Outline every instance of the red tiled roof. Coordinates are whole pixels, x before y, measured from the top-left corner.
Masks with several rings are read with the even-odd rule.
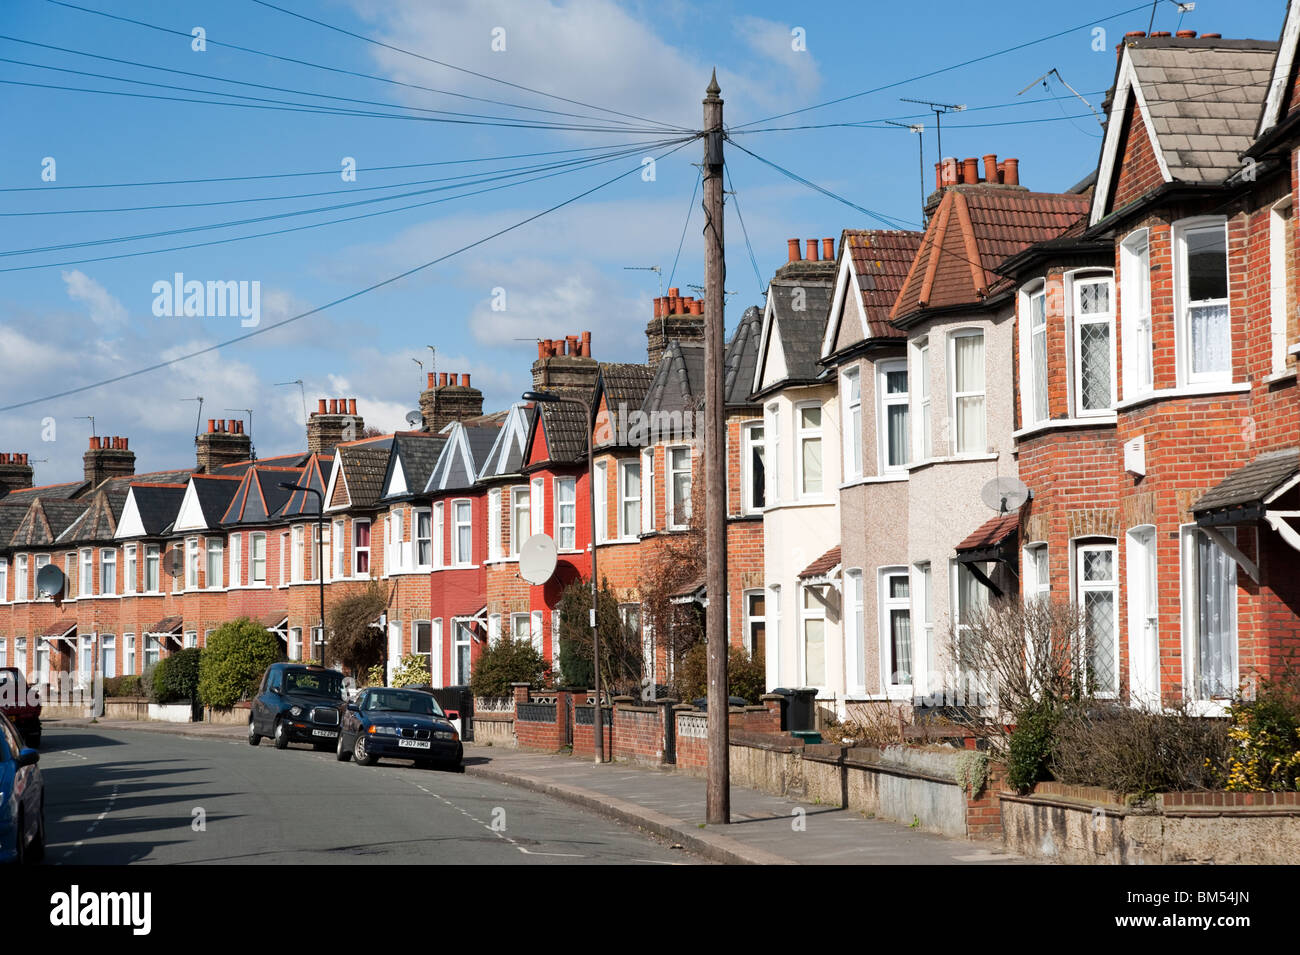
[[[979,304],[1001,281],[992,270],[1003,260],[1034,243],[1058,237],[1088,213],[1089,199],[1085,195],[1037,193],[997,188],[957,186],[947,190],[934,214],[890,315],[896,321],[922,309]]]
[[[814,561],[798,575],[799,580],[824,576],[842,563],[840,545],[836,545]]]
[[[51,637],[55,638],[62,637],[77,626],[77,619],[74,617],[67,617],[58,619],[42,629],[40,637]]]
[[[1018,511],[989,519],[955,548],[958,553],[983,549],[998,546],[1019,530],[1019,515]]]
[[[166,634],[174,633],[179,631],[183,622],[183,617],[178,615],[174,615],[163,618],[155,623],[149,628],[146,629],[145,633]]]
[[[906,337],[904,333],[889,322],[890,312],[907,277],[912,263],[920,247],[924,233],[917,231],[885,230],[845,230],[842,241],[847,243],[853,261],[854,271],[868,321],[869,334],[873,337]]]
[[[287,610],[265,614],[259,618],[259,622],[269,630],[279,626],[286,621],[288,614]]]

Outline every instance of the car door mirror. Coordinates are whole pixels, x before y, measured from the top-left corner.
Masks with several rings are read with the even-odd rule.
[[[19,753],[15,764],[20,768],[26,766],[34,765],[39,762],[40,754],[37,750],[30,748],[24,748]]]
[[[460,714],[458,710],[447,709],[449,710],[445,710],[445,715],[446,719],[451,720],[456,720],[460,719]]]
[[[347,711],[354,713],[359,712],[359,708],[358,704],[354,703],[348,703],[346,706]]]

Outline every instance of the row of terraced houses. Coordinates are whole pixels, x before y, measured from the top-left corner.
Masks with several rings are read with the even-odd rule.
[[[1279,42],[1133,32],[1119,45],[1098,166],[1066,192],[1037,192],[1022,184],[1018,160],[987,156],[937,163],[923,232],[845,230],[835,239],[792,241],[761,306],[745,310],[726,346],[728,638],[765,661],[768,686],[809,686],[841,713],[858,701],[913,703],[945,688],[948,643],[988,601],[1008,596],[1067,598],[1083,611],[1088,675],[1102,694],[1143,704],[1186,698],[1206,714],[1285,664],[1300,638],[1300,406],[1297,402],[1297,151],[1300,147],[1300,5],[1290,4]],[[82,480],[33,489],[25,454],[0,457],[0,660],[34,672],[129,673],[245,614],[278,633],[290,658],[318,657],[317,575],[325,576],[328,603],[376,578],[391,583],[387,659],[425,653],[436,685],[464,684],[482,647],[504,635],[527,639],[554,659],[560,591],[589,570],[593,539],[601,573],[617,592],[622,618],[642,632],[648,677],[670,681],[674,656],[643,619],[642,574],[672,536],[688,532],[701,451],[693,426],[704,392],[703,304],[671,289],[652,306],[645,363],[597,362],[589,334],[540,340],[530,386],[591,404],[520,403],[487,415],[468,375],[429,376],[420,429],[366,438],[354,400],[322,399],[308,422],[305,451],[255,462],[239,423],[209,421],[192,467],[137,474],[127,439],[91,439]],[[532,533],[549,533],[560,552],[556,576],[540,586],[519,577],[519,545]],[[58,564],[71,584],[60,605],[37,595],[35,577],[46,563]],[[317,495],[283,488],[284,483],[310,486],[324,500],[324,562],[316,561]],[[700,579],[685,583],[673,600],[685,607],[711,599]]]

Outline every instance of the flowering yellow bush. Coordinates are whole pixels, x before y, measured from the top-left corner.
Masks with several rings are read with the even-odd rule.
[[[1224,789],[1237,792],[1257,792],[1295,790],[1300,773],[1300,732],[1295,715],[1282,700],[1262,694],[1258,701],[1235,704],[1231,709],[1231,725],[1228,736],[1235,746],[1224,763]]]

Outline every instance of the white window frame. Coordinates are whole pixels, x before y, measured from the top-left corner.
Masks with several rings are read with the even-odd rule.
[[[931,562],[917,562],[911,566],[912,584],[911,591],[913,604],[912,608],[913,626],[913,682],[914,694],[932,689],[935,665],[933,583]]]
[[[473,566],[473,526],[472,499],[461,498],[452,500],[453,527],[452,528],[453,566]],[[469,530],[468,555],[461,552],[460,530],[463,526]],[[466,520],[461,520],[461,505],[463,505],[468,516]]]
[[[771,482],[767,476],[768,462],[766,451],[766,422],[762,420],[745,422],[741,426],[742,449],[741,470],[742,491],[741,508],[743,514],[760,514],[766,505],[768,486]],[[764,480],[762,489],[763,501],[757,503],[754,499],[754,462],[756,457],[761,457],[763,461]],[[756,432],[761,436],[755,437]]]
[[[344,579],[348,576],[344,558],[346,550],[345,527],[345,520],[335,520],[333,524],[332,540],[333,562],[333,578],[338,579]]]
[[[430,570],[433,564],[433,529],[432,512],[429,507],[413,508],[413,557],[417,570]]]
[[[290,571],[290,582],[295,583],[301,583],[304,579],[304,547],[305,535],[304,526],[300,524],[291,527],[291,539],[289,543]]]
[[[371,554],[373,546],[373,528],[371,520],[367,518],[353,518],[352,525],[352,576],[356,578],[367,578],[371,577],[372,565]],[[359,542],[358,533],[363,525],[367,527],[367,544],[362,546]],[[362,570],[360,566],[360,557],[365,554],[366,569]]]
[[[1193,523],[1180,527],[1180,578],[1185,697],[1203,710],[1202,715],[1221,715],[1226,704],[1239,688],[1241,670],[1240,659],[1239,600],[1236,563],[1202,530]],[[1202,536],[1218,549],[1228,573],[1225,578],[1230,597],[1229,605],[1232,612],[1231,631],[1229,637],[1232,667],[1238,682],[1223,696],[1202,693],[1199,654],[1201,637],[1200,614],[1202,600],[1197,547]],[[1217,528],[1234,545],[1238,542],[1235,527]]]
[[[558,550],[572,552],[577,550],[577,536],[576,532],[577,518],[576,477],[555,477],[553,481],[553,490],[555,510],[554,521],[555,541]],[[567,502],[563,499],[566,495],[570,498]]]
[[[765,589],[760,587],[742,591],[742,606],[745,628],[743,637],[745,650],[750,654],[752,660],[761,662],[756,651],[754,636],[754,627],[761,623],[764,628],[764,644],[766,648],[766,630],[767,618],[766,607],[767,593]],[[764,613],[760,615],[753,614],[751,607],[751,602],[754,597],[761,597],[764,601]]]
[[[1026,284],[1020,292],[1020,385],[1022,426],[1029,427],[1050,420],[1050,399],[1048,366],[1047,331],[1048,327],[1046,281],[1041,279]],[[1034,346],[1034,338],[1040,335],[1042,339],[1042,361],[1038,362]],[[1042,323],[1035,325],[1035,303],[1042,303]]]
[[[916,439],[914,443],[920,461],[926,461],[934,458],[933,429],[932,371],[930,360],[930,342],[927,336],[914,345],[915,363],[918,372],[915,376],[909,375],[909,390],[911,380],[916,380],[918,384],[915,394],[918,405],[918,410],[915,416]]]
[[[79,596],[88,597],[94,596],[94,572],[93,549],[89,548],[83,548],[80,553],[79,585],[80,583]]]
[[[431,633],[431,640],[433,651],[431,656],[430,665],[431,682],[433,686],[441,686],[443,682],[443,618],[439,617],[432,620]]]
[[[133,633],[123,633],[124,642],[123,675],[135,675],[137,671],[137,648],[136,635]]]
[[[593,463],[593,488],[595,496],[595,525],[593,537],[597,544],[605,543],[608,539],[608,480],[609,474],[607,462],[603,460]]]
[[[262,587],[267,586],[267,535],[262,532],[255,532],[249,535],[249,586],[256,587]],[[260,559],[257,555],[259,541],[261,545],[262,553]],[[258,568],[259,560],[261,565],[261,576],[258,578]]]
[[[100,594],[105,595],[118,595],[117,568],[117,551],[112,548],[101,548],[100,553]]]
[[[488,561],[496,561],[502,559],[503,527],[502,505],[503,491],[502,487],[495,487],[488,490]]]
[[[1227,232],[1227,222],[1224,216],[1204,216],[1181,220],[1173,224],[1174,254],[1175,337],[1179,386],[1228,383],[1232,382],[1233,366],[1231,299],[1231,270],[1228,266],[1231,254]],[[1228,298],[1207,300],[1195,304],[1205,307],[1221,305],[1228,307],[1227,367],[1224,371],[1194,373],[1192,369],[1190,309],[1193,303],[1188,301],[1187,239],[1189,234],[1215,228],[1222,230],[1225,250],[1225,271],[1228,277]]]
[[[287,635],[287,656],[290,661],[301,661],[303,658],[302,654],[303,650],[303,632],[301,627],[289,627]]]
[[[988,344],[984,328],[961,328],[951,332],[948,337],[948,361],[950,389],[949,410],[949,431],[952,436],[950,452],[953,456],[980,456],[988,453]],[[980,337],[983,356],[982,387],[978,390],[958,391],[958,369],[956,357],[956,346],[959,339]],[[983,445],[975,448],[962,448],[959,444],[962,432],[958,422],[957,411],[959,400],[979,398],[982,411],[982,421]]]
[[[1035,541],[1025,544],[1022,553],[1022,598],[1026,603],[1038,599],[1050,599],[1050,572],[1045,576],[1039,572],[1038,554],[1048,555],[1047,542]]]
[[[1292,197],[1288,195],[1270,207],[1269,224],[1270,239],[1269,250],[1270,299],[1270,370],[1272,374],[1280,374],[1286,370],[1288,349],[1287,334],[1287,263],[1293,253],[1293,224]]]
[[[665,486],[666,522],[668,531],[684,530],[689,527],[692,514],[693,474],[693,455],[689,445],[673,445],[665,448],[665,467],[666,475]],[[684,473],[687,477],[682,508],[684,514],[678,514],[675,502],[675,478]],[[680,454],[685,456],[686,467],[674,465],[674,458]]]
[[[496,645],[502,638],[502,615],[498,613],[488,615],[488,641],[489,645]]]
[[[801,684],[821,690],[826,688],[829,677],[829,666],[830,660],[828,622],[825,607],[808,585],[800,584],[798,588],[799,638],[799,672]],[[814,684],[808,671],[808,622],[821,620],[823,657],[822,664],[822,682]]]
[[[15,556],[15,569],[14,602],[27,602],[29,591],[29,573],[30,559],[28,554],[20,554]]]
[[[878,632],[879,636],[881,687],[889,698],[911,698],[915,677],[917,658],[916,631],[912,624],[912,576],[907,565],[879,567],[877,579]],[[891,623],[893,611],[905,611],[907,615],[910,664],[907,682],[895,680],[897,673],[893,656]],[[908,589],[907,597],[889,597],[890,582],[895,579],[903,579]]]
[[[1121,300],[1120,304],[1124,343],[1124,396],[1126,400],[1150,393],[1154,390],[1155,373],[1152,327],[1150,259],[1150,229],[1142,228],[1130,233],[1120,245],[1121,272],[1120,292]]]
[[[818,400],[795,402],[793,420],[795,431],[795,468],[797,496],[799,500],[819,500],[825,497],[827,481],[825,450],[826,413],[823,401]],[[813,441],[818,443],[821,460],[821,488],[815,491],[806,489],[806,476],[804,472],[804,444]],[[802,423],[804,410],[816,408],[819,413],[819,425],[814,428],[805,428]]]
[[[876,365],[876,408],[877,420],[878,474],[882,475],[906,473],[908,465],[911,461],[910,382],[908,386],[909,390],[899,394],[887,394],[888,374],[902,372],[906,378],[908,371],[908,361],[904,358],[880,361]],[[890,464],[888,460],[890,440],[888,410],[895,407],[902,407],[908,412],[903,425],[904,459],[902,463]]]
[[[863,455],[862,451],[863,423],[862,416],[861,369],[855,366],[844,370],[840,376],[841,406],[844,410],[842,428],[843,480],[847,482],[863,476]],[[906,367],[906,360],[901,363]]]
[[[782,459],[780,454],[781,444],[781,416],[779,403],[774,402],[767,405],[765,411],[765,438],[771,447],[771,452],[768,456],[766,506],[770,507],[781,502],[781,477]],[[667,473],[667,462],[665,468]]]
[[[0,557],[0,603],[5,603],[9,602],[8,590],[9,580],[9,563],[8,558]]]
[[[434,544],[434,569],[445,567],[446,542],[445,515],[444,503],[440,501],[435,503],[433,508],[434,516],[433,522]]]
[[[432,659],[434,651],[434,635],[433,624],[431,620],[413,620],[411,626],[411,653],[417,655],[426,657],[426,665],[432,674]],[[426,627],[428,636],[428,652],[419,650],[419,632],[421,627]]]
[[[518,559],[521,545],[531,533],[531,489],[529,485],[520,485],[510,488],[510,539],[508,555],[509,559]]]
[[[199,538],[195,536],[186,538],[184,546],[185,574],[185,590],[198,590],[199,558]]]
[[[863,571],[859,567],[845,571],[843,592],[845,656],[845,682],[849,695],[866,695],[865,601]]]
[[[124,545],[123,550],[123,593],[127,595],[136,593],[137,587],[138,561],[138,545],[133,543]],[[0,595],[3,595],[3,587],[0,585]]]
[[[1126,534],[1127,632],[1129,682],[1129,698],[1132,705],[1155,710],[1160,708],[1159,575],[1158,540],[1155,526],[1148,524],[1131,528]]]
[[[144,571],[143,592],[149,594],[161,593],[161,577],[162,549],[159,544],[146,544],[144,548]],[[232,553],[238,555],[238,536],[232,538]],[[152,583],[150,579],[150,565],[152,565]],[[232,580],[232,584],[238,582]]]
[[[654,493],[655,459],[654,448],[642,450],[640,457],[642,468],[642,533],[649,533],[655,530],[655,497]]]
[[[453,630],[451,660],[452,685],[468,684],[472,671],[472,649],[473,639],[466,620],[453,618],[452,623]],[[459,651],[461,647],[470,647],[469,664],[462,673],[459,663]]]
[[[624,459],[617,462],[617,507],[616,514],[618,539],[623,540],[637,538],[641,531],[640,525],[641,475],[639,459]],[[637,493],[634,497],[627,494],[627,476],[632,470],[636,470],[638,485]],[[629,523],[627,511],[628,506],[633,506],[633,520]]]
[[[1071,316],[1071,385],[1075,417],[1082,418],[1114,415],[1117,397],[1115,314],[1116,316],[1116,298],[1114,277],[1111,271],[1089,269],[1071,273],[1067,277],[1067,284],[1070,290]],[[1082,353],[1082,328],[1090,325],[1105,325],[1107,329],[1108,357],[1109,401],[1104,407],[1088,409],[1083,406],[1084,387]],[[1085,318],[1080,307],[1083,287],[1098,284],[1106,285],[1109,311]]]
[[[545,532],[545,479],[539,476],[532,479],[529,485],[529,502],[530,508],[529,521],[530,535]],[[523,541],[519,541],[521,547]]]
[[[1092,687],[1094,695],[1102,699],[1113,699],[1118,696],[1121,655],[1121,647],[1119,611],[1120,598],[1119,575],[1119,549],[1116,541],[1108,540],[1081,540],[1074,543],[1074,565],[1073,569],[1075,598],[1081,618],[1081,627],[1086,627],[1086,594],[1093,592],[1111,593],[1112,625],[1113,684],[1105,687]],[[1084,566],[1086,555],[1091,552],[1108,552],[1111,556],[1112,577],[1107,581],[1085,581]],[[1092,644],[1087,641],[1085,632],[1085,643],[1081,656],[1088,684],[1092,685],[1091,660]]]

